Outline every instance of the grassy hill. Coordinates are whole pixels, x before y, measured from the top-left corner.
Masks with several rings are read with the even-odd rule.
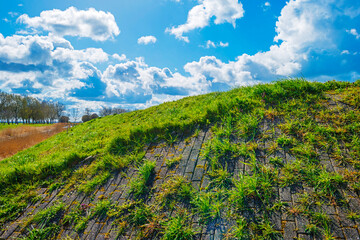
[[[185,98],[146,109],[92,120],[57,135],[0,163],[0,238],[49,239],[219,239],[314,239],[355,239],[359,238],[360,202],[359,198],[360,188],[360,81],[353,83],[332,81],[325,83],[309,82],[302,79],[293,79],[267,84],[234,89],[230,91]]]

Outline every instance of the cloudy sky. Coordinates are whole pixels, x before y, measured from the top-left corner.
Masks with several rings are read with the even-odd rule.
[[[206,0],[81,0],[74,1],[63,0],[0,0],[0,91],[30,95],[43,99],[55,99],[71,106],[96,109],[102,106],[117,106],[133,109],[138,109],[187,96],[230,89],[234,87],[263,82],[267,82],[286,77],[304,77],[311,80],[325,81],[333,79],[352,81],[360,78],[360,1],[346,0]]]

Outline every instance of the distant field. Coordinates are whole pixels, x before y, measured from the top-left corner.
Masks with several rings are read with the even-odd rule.
[[[13,129],[15,128],[28,126],[29,127],[36,127],[49,126],[49,124],[24,124],[20,123],[16,124],[10,124],[10,125],[6,123],[0,123],[0,131],[5,129],[9,129],[9,128]]]
[[[65,124],[38,124],[34,125],[24,124],[13,124],[5,125],[0,125],[0,160],[13,155],[18,152],[22,150],[32,146],[64,130]]]

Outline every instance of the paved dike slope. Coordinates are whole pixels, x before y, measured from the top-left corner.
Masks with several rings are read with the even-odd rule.
[[[34,147],[5,160],[0,163],[0,239],[359,239],[360,205],[360,82],[348,83],[334,81],[323,84],[294,79],[269,84],[237,89],[224,93],[216,93],[188,98],[139,111],[99,119],[77,126],[68,133],[62,133]]]

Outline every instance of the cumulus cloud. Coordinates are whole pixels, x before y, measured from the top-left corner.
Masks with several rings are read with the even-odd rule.
[[[144,36],[140,37],[137,41],[138,44],[147,45],[151,43],[156,43],[157,40],[156,37],[150,35],[148,36]]]
[[[104,94],[106,89],[106,83],[102,81],[102,75],[100,71],[95,67],[91,64],[87,62],[83,62],[85,63],[81,63],[80,67],[82,72],[86,73],[86,75],[80,83],[83,84],[78,88],[72,88],[71,92],[70,92],[69,96],[73,96],[79,99],[88,100],[101,100],[105,98]]]
[[[109,99],[116,99],[120,101],[129,102],[136,104],[142,103],[151,104],[159,103],[160,99],[178,99],[179,97],[216,91],[226,90],[233,86],[242,86],[259,82],[251,79],[251,73],[245,69],[238,69],[242,67],[237,62],[225,63],[213,56],[201,58],[199,62],[193,62],[189,63],[184,66],[185,71],[188,72],[189,76],[184,76],[177,72],[173,72],[167,68],[160,68],[148,66],[145,62],[143,58],[139,58],[134,61],[129,61],[115,65],[111,65],[103,72],[103,80],[106,84],[106,94]]]
[[[228,42],[224,43],[220,41],[219,44],[220,47],[228,47],[229,45],[229,43]]]
[[[201,92],[205,89],[201,82],[198,78],[185,77],[178,73],[173,73],[167,68],[150,67],[145,63],[143,58],[138,58],[134,61],[129,61],[115,65],[111,65],[103,72],[103,80],[107,85],[106,93],[109,98],[115,98],[125,102],[140,103],[150,102],[153,96],[160,95],[183,96],[194,94]]]
[[[216,48],[216,47],[215,43],[210,40],[209,39],[206,43],[206,47],[205,45],[206,48],[212,48],[210,47]]]
[[[271,6],[270,2],[266,2],[265,1],[264,6],[269,7]]]
[[[253,84],[258,81],[252,79],[252,73],[243,65],[238,62],[234,62],[224,63],[220,60],[213,56],[202,57],[197,63],[196,61],[188,63],[183,68],[194,77],[199,79],[203,79],[207,83],[208,87],[207,91],[211,91],[226,90],[233,86],[241,86]]]
[[[75,50],[67,48],[58,48],[52,52],[52,58],[61,61],[73,60],[80,61],[87,61],[93,63],[97,63],[104,62],[108,61],[108,54],[103,51],[103,49],[97,48],[88,48],[84,50]]]
[[[201,93],[209,91],[209,84],[204,78],[195,76],[186,77],[178,73],[173,73],[167,68],[160,68],[148,66],[142,57],[135,60],[127,60],[125,55],[107,54],[102,49],[90,48],[79,50],[75,50],[68,40],[53,35],[45,36],[26,36],[16,35],[5,37],[0,34],[0,86],[3,91],[28,94],[36,97],[43,98],[61,99],[62,101],[75,103],[74,99],[83,101],[115,102],[127,105],[146,106],[157,104],[162,100],[169,99],[177,99],[183,96]],[[93,64],[109,63],[109,58],[121,62],[114,65],[109,65],[103,73]]]
[[[209,40],[208,40],[205,45],[204,47],[208,49],[211,48],[224,47],[228,47],[229,45],[230,44],[226,42],[226,43],[221,42],[221,41],[218,43],[214,43],[213,41]]]
[[[183,96],[201,93],[208,91],[207,82],[197,77],[186,77],[178,73],[174,73],[166,68],[159,68],[148,66],[142,57],[132,61],[126,59],[125,55],[114,54],[110,56],[101,49],[91,48],[80,50],[75,50],[68,40],[51,35],[47,36],[26,36],[16,35],[5,37],[0,34],[0,86],[2,90],[9,92],[23,93],[42,98],[62,99],[62,101],[75,103],[75,99],[82,102],[86,101],[113,102],[136,106],[148,106],[154,104],[158,104],[161,99],[177,99]],[[109,62],[109,58],[122,62],[117,64],[108,66],[104,72],[99,71],[93,64]]]
[[[119,35],[120,31],[115,21],[114,17],[110,12],[98,11],[93,8],[86,10],[79,10],[74,7],[70,7],[64,11],[57,9],[45,11],[41,12],[39,17],[30,17],[26,14],[21,15],[18,19],[18,21],[26,25],[30,28],[39,29],[50,32],[58,36],[73,36],[86,37],[98,41],[104,41],[115,36]]]
[[[326,0],[312,1],[290,0],[282,10],[281,14],[276,23],[276,35],[274,39],[275,43],[271,46],[269,50],[264,52],[259,52],[253,55],[244,54],[240,56],[234,61],[224,63],[213,56],[202,57],[198,62],[189,63],[185,65],[185,70],[193,76],[205,76],[206,80],[210,79],[212,84],[217,83],[225,84],[229,86],[234,86],[252,83],[258,81],[268,81],[283,77],[293,76],[301,72],[310,77],[327,73],[332,76],[345,72],[349,72],[359,69],[351,62],[357,62],[358,55],[352,55],[346,60],[339,58],[342,52],[338,49],[339,43],[334,37],[340,29],[336,29],[334,22],[346,15],[335,10],[348,7],[352,4],[348,2],[340,2]],[[330,62],[333,66],[330,72],[328,68]],[[214,42],[209,45],[214,46]]]
[[[5,37],[0,33],[0,61],[7,63],[17,63],[29,65],[33,64],[38,65],[48,65],[52,61],[51,56],[51,51],[56,47],[60,46],[64,48],[68,48],[72,49],[71,43],[62,38],[55,37],[49,36],[24,36],[16,35]]]
[[[200,4],[195,6],[189,11],[186,23],[176,27],[168,28],[165,31],[173,35],[178,39],[186,42],[190,42],[187,36],[183,36],[183,34],[199,28],[203,28],[209,25],[212,18],[215,17],[214,22],[216,24],[231,23],[235,29],[236,24],[236,20],[244,16],[244,12],[243,8],[242,3],[237,0],[200,0]]]
[[[117,54],[113,54],[112,57],[114,59],[118,61],[123,61],[127,60],[127,58],[125,54],[120,54],[122,55]]]
[[[40,75],[36,72],[14,72],[9,74],[9,72],[7,71],[0,70],[0,89],[5,90],[12,92],[13,87],[14,88],[19,88],[23,87],[23,82],[26,80],[34,84],[36,82],[36,78]],[[42,86],[41,84],[37,84],[36,88],[41,88]]]
[[[65,98],[73,93],[77,93],[79,98],[88,94],[89,98],[98,98],[104,93],[106,88],[101,80],[102,73],[91,63],[98,63],[108,61],[108,54],[101,49],[91,48],[80,50],[74,50],[70,42],[62,38],[53,36],[23,36],[17,35],[9,36],[5,38],[0,33],[0,83],[1,89],[10,92],[14,91],[20,93],[32,94],[44,98]]]
[[[359,39],[360,38],[360,34],[358,33],[356,29],[349,29],[351,30],[346,30],[346,32],[356,37],[356,39]]]

